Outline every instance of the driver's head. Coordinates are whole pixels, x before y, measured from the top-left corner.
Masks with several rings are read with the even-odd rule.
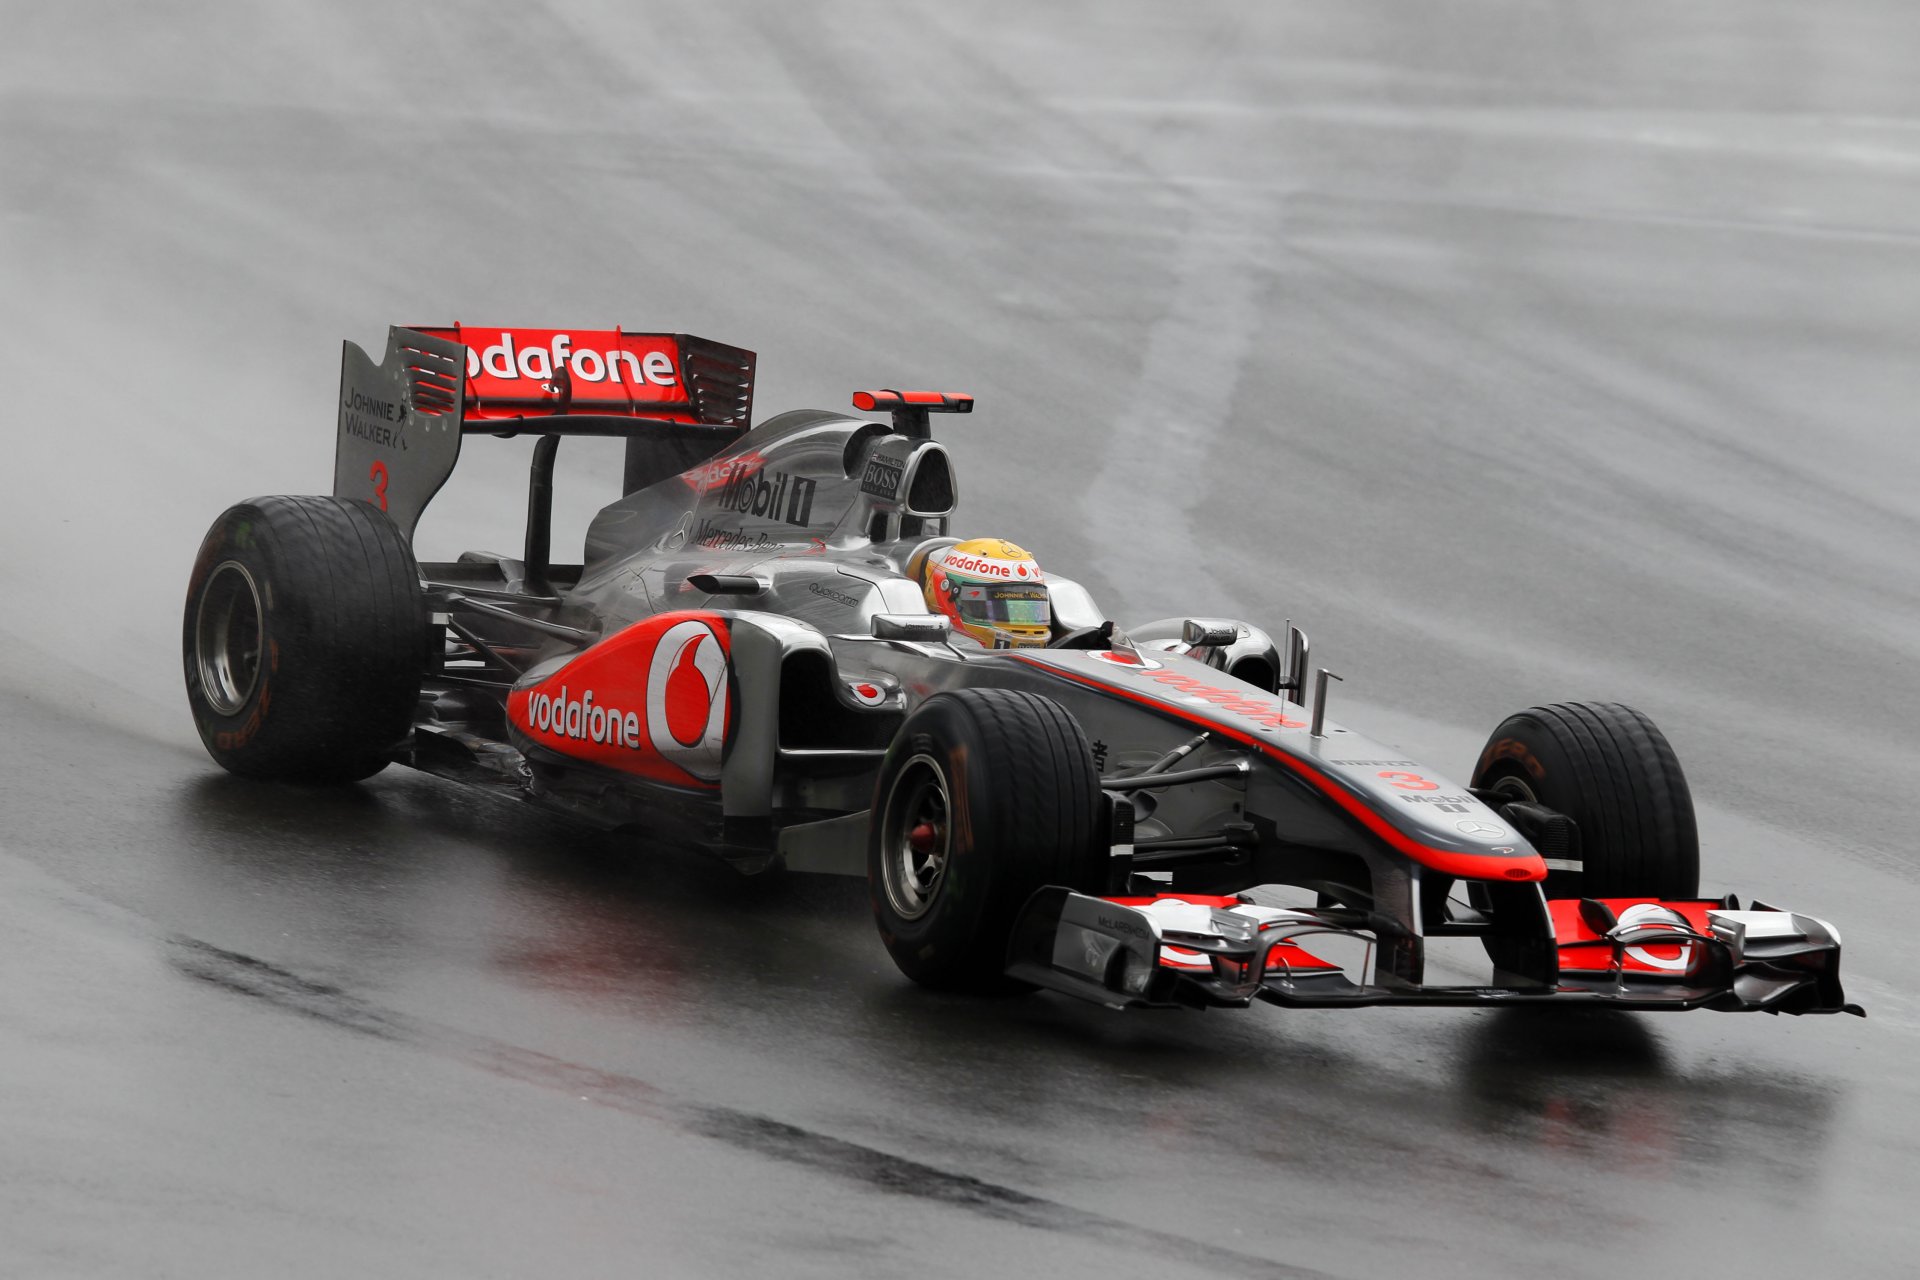
[[[954,627],[990,648],[1044,646],[1050,638],[1050,611],[1048,594],[1039,565],[1024,549],[1000,538],[966,540],[928,555],[924,571],[925,597],[930,608],[949,617]]]

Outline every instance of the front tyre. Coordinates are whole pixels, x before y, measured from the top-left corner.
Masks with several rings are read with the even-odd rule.
[[[235,504],[216,520],[200,547],[189,584],[183,626],[183,664],[188,696],[200,737],[216,763],[241,776],[313,782],[340,782],[364,778],[383,768],[410,733],[422,680],[426,614],[417,564],[407,541],[385,514],[364,503],[327,496],[276,496]]]
[[[1572,819],[1578,831],[1582,871],[1551,871],[1545,887],[1548,897],[1683,899],[1698,896],[1699,860],[1697,829],[1689,788],[1669,741],[1645,714],[1622,704],[1573,702],[1534,707],[1508,718],[1491,735],[1474,770],[1472,787],[1492,794],[1495,803],[1518,801],[1542,805]]]
[[[1106,854],[1096,827],[1099,783],[1088,741],[1076,720],[1061,705],[1038,695],[1008,690],[976,689],[934,695],[911,714],[894,741],[880,770],[869,833],[868,881],[876,922],[893,961],[910,979],[929,987],[986,992],[1011,988],[1003,974],[1008,943],[1019,911],[1034,890],[1053,884],[1096,893],[1104,889]]]

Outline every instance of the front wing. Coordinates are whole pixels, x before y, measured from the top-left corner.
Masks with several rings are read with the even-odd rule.
[[[1822,920],[1756,904],[1742,910],[1735,899],[1670,901],[1567,899],[1549,901],[1559,968],[1553,981],[1515,981],[1512,985],[1454,986],[1407,983],[1363,961],[1359,981],[1310,949],[1317,939],[1349,938],[1375,951],[1382,931],[1396,928],[1390,920],[1343,908],[1308,909],[1265,906],[1237,897],[1162,894],[1151,898],[1100,898],[1052,886],[1038,891],[1025,906],[1010,943],[1008,976],[1113,1007],[1245,1007],[1254,999],[1289,1007],[1388,1005],[1492,1006],[1545,1004],[1648,1011],[1696,1009],[1802,1014],[1865,1011],[1845,1001],[1839,979],[1840,935]]]

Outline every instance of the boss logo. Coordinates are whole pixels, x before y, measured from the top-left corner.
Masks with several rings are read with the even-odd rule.
[[[904,469],[890,461],[880,458],[873,458],[867,462],[861,481],[862,492],[888,500],[897,499]]]

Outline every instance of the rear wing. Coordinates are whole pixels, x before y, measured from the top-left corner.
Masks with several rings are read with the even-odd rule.
[[[712,458],[749,427],[756,358],[752,352],[689,335],[607,331],[454,327],[391,327],[385,357],[378,365],[352,341],[344,343],[333,493],[381,507],[410,541],[423,511],[453,471],[464,435],[545,436],[535,452],[533,486],[537,506],[543,485],[548,493],[558,436],[607,435],[627,440],[624,493]],[[535,540],[530,512],[529,545]]]

